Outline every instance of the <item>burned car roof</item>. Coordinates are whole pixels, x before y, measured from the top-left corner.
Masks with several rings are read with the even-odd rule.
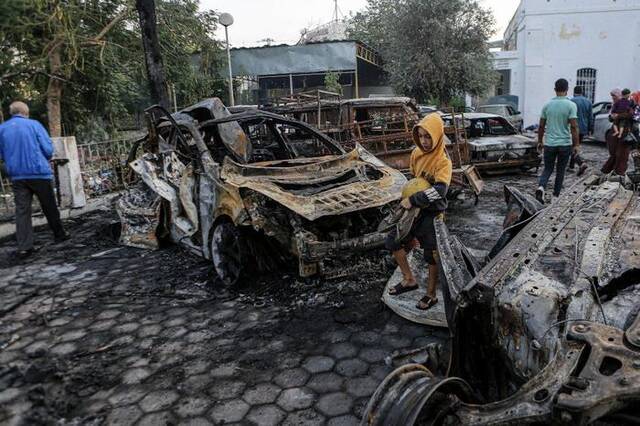
[[[466,119],[471,119],[469,120],[488,118],[502,118],[502,116],[496,114],[479,112],[470,112],[468,113],[464,113],[465,120]],[[446,116],[451,117],[451,113],[445,115],[443,118],[448,117]],[[456,116],[460,116],[460,114],[456,114]]]
[[[341,104],[356,106],[373,106],[396,105],[409,105],[413,106],[417,108],[415,101],[411,98],[407,97],[399,97],[396,96],[392,97],[382,97],[366,98],[346,99],[341,101]]]

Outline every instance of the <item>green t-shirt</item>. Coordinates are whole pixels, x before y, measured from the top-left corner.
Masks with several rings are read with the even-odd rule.
[[[543,107],[541,117],[546,120],[545,131],[545,146],[563,146],[572,145],[572,140],[569,119],[577,119],[577,105],[565,96],[556,96]]]

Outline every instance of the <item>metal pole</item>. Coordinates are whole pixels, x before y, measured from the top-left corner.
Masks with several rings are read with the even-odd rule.
[[[355,73],[355,98],[358,99],[359,97],[359,88],[358,69],[358,59],[356,56]]]
[[[292,75],[290,72],[289,77],[290,91],[290,95],[292,95],[294,94],[294,90],[293,83]]]
[[[177,100],[176,95],[175,86],[173,83],[171,84],[172,92],[174,107],[174,112],[176,112],[178,111],[177,104]]]
[[[317,125],[318,129],[320,128],[321,124],[321,105],[320,92],[321,91],[317,90],[317,100],[318,104],[317,119]]]
[[[230,51],[228,35],[228,26],[225,26],[225,30],[226,46],[228,63],[229,75],[229,95],[230,105],[233,106],[235,105],[233,86],[233,81],[231,63]]]

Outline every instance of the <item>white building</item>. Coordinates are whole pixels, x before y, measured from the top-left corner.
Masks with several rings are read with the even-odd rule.
[[[610,90],[615,87],[636,90],[640,89],[640,0],[522,0],[504,35],[503,50],[495,52],[494,67],[501,75],[501,82],[496,88],[496,95],[514,95],[519,97],[519,109],[523,113],[525,126],[537,123],[542,107],[554,94],[553,89],[555,80],[566,77],[570,85],[570,94],[575,85],[583,85],[586,96],[595,102],[608,100]]]

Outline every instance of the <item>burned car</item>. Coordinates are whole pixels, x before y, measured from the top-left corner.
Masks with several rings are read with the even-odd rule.
[[[451,335],[451,352],[447,365],[405,364],[387,377],[371,398],[362,422],[371,425],[454,424],[638,424],[640,417],[640,271],[638,259],[640,251],[640,200],[633,192],[614,182],[597,183],[598,177],[589,177],[575,184],[555,202],[544,209],[535,199],[511,187],[505,190],[508,205],[505,229],[486,259],[475,258],[457,238],[450,234],[442,220],[435,223],[446,315]]]
[[[466,131],[468,140],[469,160],[477,169],[488,174],[504,172],[523,171],[540,165],[541,159],[537,149],[537,141],[518,132],[507,119],[499,115],[484,113],[465,113],[463,117],[456,115],[458,121],[464,120],[464,127]],[[443,116],[445,123],[453,122],[451,114]]]
[[[288,117],[295,118],[314,126],[338,142],[344,148],[351,151],[358,143],[387,164],[408,174],[410,157],[414,147],[412,136],[412,128],[420,120],[420,113],[414,101],[407,97],[394,97],[366,98],[339,100],[334,97],[324,98],[320,95],[327,92],[318,91],[316,97],[306,93],[298,93],[290,97],[284,98],[282,104],[269,106],[268,110],[282,114]],[[463,128],[452,126],[445,126],[446,142],[446,150],[453,163],[453,175],[451,189],[448,196],[455,199],[464,192],[472,194],[476,197],[482,192],[484,184],[477,170],[469,161],[469,149]]]
[[[164,236],[211,260],[220,279],[230,286],[252,272],[274,269],[292,258],[297,259],[299,274],[304,277],[323,272],[323,260],[343,254],[382,246],[385,234],[377,229],[397,201],[406,179],[401,173],[387,166],[360,146],[347,153],[332,139],[303,123],[264,111],[251,110],[231,115],[219,99],[214,97],[172,115],[157,105],[147,110],[149,133],[130,157],[130,166],[140,179],[142,186],[132,189],[119,200],[118,209],[122,224],[121,240],[128,244],[143,247],[158,247],[157,236]]]

